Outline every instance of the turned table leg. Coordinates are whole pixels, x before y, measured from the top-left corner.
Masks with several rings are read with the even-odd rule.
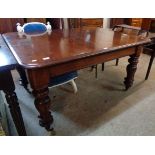
[[[138,60],[140,55],[140,52],[138,52],[138,48],[136,48],[136,53],[132,55],[130,55],[130,57],[128,61],[129,63],[126,69],[127,71],[127,77],[126,77],[124,82],[125,86],[126,91],[127,90],[133,85],[134,77],[135,73],[137,69]]]
[[[6,72],[1,72],[0,75],[0,89],[4,91],[7,102],[9,106],[10,112],[11,114],[15,125],[18,133],[21,136],[26,136],[26,132],[22,116],[18,101],[15,91],[15,86],[13,81],[12,76],[10,71],[4,71]]]
[[[48,87],[49,81],[49,76],[48,71],[47,73],[45,69],[45,71],[41,69],[39,71],[39,69],[37,70],[28,70],[28,75],[31,86],[33,90],[32,92],[35,98],[35,99],[34,103],[37,110],[38,110],[39,114],[38,118],[40,119],[39,122],[40,126],[45,127],[46,130],[48,131],[52,131],[53,129],[52,125],[53,121],[53,115],[52,117],[50,109],[51,103],[51,101],[48,95],[49,91]]]

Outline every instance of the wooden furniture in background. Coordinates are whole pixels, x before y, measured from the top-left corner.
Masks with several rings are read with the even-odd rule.
[[[112,28],[116,25],[125,24],[125,19],[123,18],[111,18],[110,21],[110,28]]]
[[[18,37],[18,33],[8,33],[3,35],[4,38],[7,44],[18,61],[18,63],[24,67],[27,71],[30,83],[35,99],[34,103],[39,113],[40,125],[44,127],[49,131],[52,129],[53,117],[52,117],[50,108],[51,106],[51,102],[48,93],[49,93],[48,86],[50,78],[72,71],[78,70],[84,68],[118,58],[128,56],[130,56],[129,60],[129,64],[127,67],[127,76],[124,82],[126,90],[132,86],[134,79],[134,75],[136,71],[137,67],[138,60],[140,55],[140,50],[138,50],[138,47],[144,44],[150,43],[150,39],[146,38],[138,38],[136,35],[131,37],[131,38],[126,40],[124,45],[122,38],[122,33],[113,31],[108,29],[97,29],[86,31],[79,29],[73,29],[71,30],[53,30],[51,35],[46,34],[42,36],[32,37],[31,39],[23,37],[23,38]]]
[[[25,21],[25,23],[34,22],[40,22],[46,24],[46,18],[26,18]],[[22,23],[21,25],[23,25]]]
[[[68,22],[69,28],[95,28],[99,27],[102,28],[103,26],[103,18],[68,18]]]
[[[24,22],[24,18],[0,18],[0,31],[1,35],[3,33],[11,32],[15,32],[16,30],[16,24],[19,23],[23,24]]]
[[[4,94],[5,94],[6,100],[9,106],[10,112],[12,116],[13,120],[17,130],[18,134],[23,136],[27,134],[26,133],[22,116],[18,101],[15,91],[15,87],[11,73],[11,70],[14,69],[17,64],[17,63],[14,57],[9,49],[5,43],[1,36],[0,37],[0,72],[0,90],[3,90]]]
[[[155,18],[151,18],[150,28],[150,32],[155,33]]]
[[[87,28],[94,28],[98,27],[102,28],[103,26],[103,18],[81,18],[80,21],[80,27]]]
[[[140,27],[140,28],[148,31],[150,30],[151,22],[151,18],[111,18],[110,23],[110,27],[112,28],[116,25],[124,24],[136,27]]]
[[[142,18],[129,18],[129,20],[131,20],[129,25],[137,27],[141,27],[142,22]]]

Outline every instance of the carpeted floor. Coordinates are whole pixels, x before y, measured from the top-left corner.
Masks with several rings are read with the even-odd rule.
[[[0,136],[4,136],[5,134],[4,130],[3,130],[1,122],[0,123]]]
[[[144,81],[145,76],[149,60],[149,56],[143,54],[140,58],[140,62],[138,65],[138,69],[135,76],[135,81],[133,86],[129,91],[124,91],[124,87],[123,83],[126,72],[127,58],[120,58],[119,66],[115,66],[115,61],[111,61],[106,63],[105,70],[104,72],[101,71],[101,67],[99,64],[98,79],[95,78],[95,73],[89,71],[89,68],[84,69],[79,71],[79,77],[76,81],[78,88],[78,93],[74,95],[71,85],[67,84],[56,88],[50,89],[50,97],[52,101],[52,111],[54,119],[54,128],[56,132],[56,135],[114,135],[155,135],[155,111],[154,113],[155,105],[155,65],[153,65],[151,74],[148,80]],[[16,83],[16,90],[19,100],[28,136],[29,135],[48,135],[48,132],[43,128],[38,125],[38,119],[37,117],[38,113],[35,108],[33,102],[34,98],[25,91],[18,83],[19,76],[16,71],[13,71],[14,79]],[[13,124],[10,115],[9,124],[12,136],[17,134]]]

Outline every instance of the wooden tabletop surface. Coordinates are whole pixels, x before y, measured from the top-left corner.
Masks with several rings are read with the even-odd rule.
[[[3,36],[9,47],[16,58],[19,64],[27,68],[37,68],[52,65],[59,63],[64,63],[64,62],[82,58],[94,55],[101,54],[108,52],[116,51],[116,50],[148,43],[150,42],[150,39],[139,36],[133,35],[127,35],[120,32],[115,32],[109,29],[96,28],[98,29],[83,30],[81,29],[59,30],[53,30],[51,34],[45,34],[41,36],[19,36],[17,32],[3,34]]]
[[[0,36],[0,71],[9,69],[9,70],[14,68],[17,63],[17,60],[16,62],[15,58],[6,44],[1,35]]]

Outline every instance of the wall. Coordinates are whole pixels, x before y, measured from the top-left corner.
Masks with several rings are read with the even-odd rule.
[[[103,28],[110,28],[110,18],[104,18],[103,21]]]

